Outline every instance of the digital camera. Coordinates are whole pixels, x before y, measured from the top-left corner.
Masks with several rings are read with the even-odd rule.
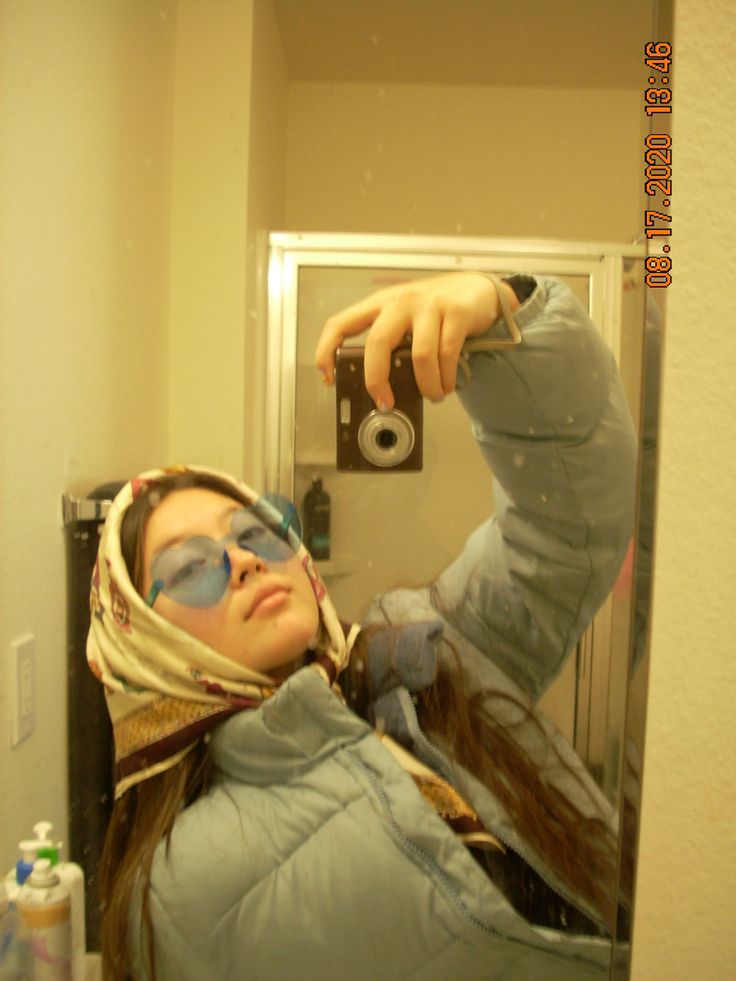
[[[402,347],[393,351],[389,380],[395,399],[395,407],[391,411],[379,412],[365,387],[364,372],[364,348],[355,346],[347,346],[339,348],[336,355],[336,404],[337,470],[357,472],[421,471],[423,463],[423,401],[415,381],[410,348]]]

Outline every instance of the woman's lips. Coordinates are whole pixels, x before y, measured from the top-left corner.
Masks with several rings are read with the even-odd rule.
[[[257,593],[248,614],[247,618],[268,613],[280,607],[286,600],[288,596],[288,591],[283,587],[277,586],[262,589]]]

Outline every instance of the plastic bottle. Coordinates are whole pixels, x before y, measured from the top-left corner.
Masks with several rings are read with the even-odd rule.
[[[323,489],[322,479],[314,477],[309,490],[304,497],[303,504],[304,523],[305,527],[304,544],[314,559],[325,560],[330,558],[330,547],[331,503],[329,494]]]
[[[23,856],[5,878],[5,886],[9,900],[15,901],[21,886],[25,883],[33,868],[33,864],[36,859],[45,858],[50,861],[54,872],[69,891],[71,902],[72,944],[72,981],[84,981],[86,969],[85,883],[83,870],[78,864],[59,860],[62,843],[53,841],[51,837],[52,824],[46,821],[36,822],[33,828],[36,837],[18,843]]]
[[[69,892],[71,901],[72,949],[72,981],[84,981],[86,969],[85,885],[83,869],[77,864],[67,861],[60,861],[60,854],[63,846],[61,842],[53,843],[51,839],[52,826],[50,822],[42,821],[35,824],[33,829],[39,843],[37,858],[50,858],[53,869]]]
[[[71,965],[72,947],[70,894],[53,870],[49,858],[36,859],[33,871],[18,893],[16,905],[22,924],[30,932],[32,973],[33,981],[72,981]]]
[[[6,896],[9,902],[14,903],[20,888],[26,881],[33,869],[33,862],[36,861],[39,841],[30,839],[19,842],[19,849],[22,855],[17,861],[15,866],[6,874],[4,882]]]
[[[15,902],[11,901],[3,883],[0,887],[0,981],[27,981],[31,976],[31,966],[30,961],[31,953],[29,933],[22,925],[21,918],[15,907]]]

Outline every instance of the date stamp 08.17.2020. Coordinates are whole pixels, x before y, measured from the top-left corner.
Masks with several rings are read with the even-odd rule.
[[[644,188],[647,196],[654,199],[661,195],[661,203],[652,201],[652,206],[644,211],[644,230],[648,240],[658,240],[662,237],[670,238],[672,231],[671,215],[655,207],[669,208],[672,196],[672,139],[670,134],[665,132],[650,132],[644,140],[645,150]],[[649,85],[644,92],[644,110],[650,119],[662,119],[672,111],[672,90],[669,86],[672,69],[672,48],[669,42],[651,41],[644,44],[645,65],[649,72],[648,81]],[[645,279],[647,286],[654,288],[668,287],[672,283],[670,246],[667,242],[661,246],[661,254],[651,255],[645,261],[646,274]]]

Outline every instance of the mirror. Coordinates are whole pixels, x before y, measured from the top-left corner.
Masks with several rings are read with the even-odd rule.
[[[26,393],[42,389],[48,396],[26,426],[8,425],[7,473],[24,473],[30,457],[39,464],[24,507],[10,501],[2,554],[20,558],[2,577],[9,611],[2,629],[6,644],[31,626],[39,641],[37,732],[1,754],[9,786],[3,815],[2,854],[8,869],[34,821],[48,816],[65,839],[66,793],[60,775],[44,788],[30,788],[26,774],[46,770],[63,775],[65,665],[59,641],[66,627],[61,595],[41,614],[26,585],[35,572],[30,557],[53,543],[54,579],[65,581],[63,544],[58,535],[58,496],[66,488],[84,496],[96,485],[168,460],[194,459],[265,482],[263,433],[245,421],[259,418],[264,398],[265,307],[256,300],[265,269],[257,237],[265,230],[486,237],[630,243],[642,235],[642,138],[651,122],[642,111],[644,41],[669,36],[655,18],[664,6],[633,0],[622,3],[393,0],[283,0],[230,3],[217,18],[198,0],[146,4],[79,4],[73,11],[39,0],[31,9],[3,8],[4,72],[13,166],[4,171],[5,235],[12,233],[13,291],[4,294],[22,315],[4,350],[4,386],[13,420],[26,417]],[[647,686],[640,683],[635,702],[642,719]],[[24,514],[42,515],[29,540]],[[59,53],[60,35],[75,44],[66,60]]]

